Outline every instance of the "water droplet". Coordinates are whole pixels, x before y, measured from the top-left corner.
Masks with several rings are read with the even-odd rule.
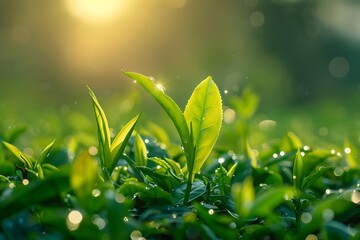
[[[231,222],[229,225],[229,226],[231,229],[235,229],[237,226],[235,222]]]
[[[310,149],[310,147],[306,145],[303,147],[304,152],[305,151],[309,151]]]
[[[156,88],[163,92],[165,92],[165,89],[163,85],[159,83],[157,83],[156,86]]]
[[[317,236],[313,234],[309,234],[306,238],[305,240],[318,240]]]
[[[226,124],[230,124],[234,122],[236,117],[236,113],[233,109],[229,108],[225,110],[223,115],[224,121]]]
[[[330,152],[331,154],[335,154],[336,152],[333,148]]]
[[[340,188],[338,191],[339,193],[343,193],[344,190]]]
[[[99,197],[101,195],[101,191],[98,189],[93,189],[92,192],[92,196],[97,197]]]
[[[122,203],[126,200],[125,196],[119,193],[116,193],[115,196],[115,201],[118,203]]]
[[[135,231],[131,232],[130,236],[131,240],[139,240],[143,239],[142,236],[141,232],[137,230],[133,230]]]
[[[23,179],[22,183],[24,184],[22,185],[26,185],[25,186],[29,184],[29,180],[27,179]]]
[[[228,90],[224,90],[224,94],[227,94],[228,92]]]
[[[360,193],[358,191],[354,190],[353,190],[351,194],[351,200],[353,203],[358,204],[360,203]]]
[[[263,131],[267,131],[271,130],[275,127],[277,123],[276,121],[267,119],[268,120],[264,120],[260,122],[258,126],[259,126],[259,129]]]
[[[102,218],[99,215],[95,214],[92,219],[92,221],[98,228],[100,230],[104,229],[106,225],[106,221]]]
[[[72,210],[68,215],[67,220],[67,226],[70,231],[72,231],[76,230],[79,226],[79,225],[83,219],[83,217],[80,211],[76,210]]]
[[[303,214],[302,212],[301,218],[300,218],[302,222],[306,224],[311,222],[312,218],[312,215],[310,213],[306,212],[304,212]]]
[[[276,154],[275,152],[272,156],[274,157],[272,158],[277,158],[278,156],[277,152]]]
[[[221,156],[218,160],[219,165],[220,164],[223,164],[225,161],[226,160],[222,157]]]
[[[208,212],[211,216],[212,215],[214,214],[214,210],[213,209],[209,209]]]
[[[148,144],[150,142],[149,139],[144,139],[144,143]]]
[[[135,80],[132,82],[135,84],[138,82]]]
[[[107,199],[114,199],[115,197],[115,192],[112,190],[106,190],[104,194]]]
[[[95,156],[98,152],[98,150],[96,146],[93,146],[89,147],[88,151],[90,155]]]
[[[148,76],[148,77],[151,81],[155,82],[155,78],[151,76]]]
[[[294,181],[296,178],[296,176],[294,174],[292,178],[293,178]]]
[[[174,219],[178,217],[177,216],[174,212],[172,215],[173,220]]]
[[[285,154],[285,152],[284,151],[280,151],[279,155],[282,156],[286,155]]]
[[[305,156],[305,152],[300,152],[300,154],[303,158]]]
[[[322,213],[322,216],[325,221],[331,221],[334,217],[335,214],[334,214],[333,210],[329,209],[325,209]]]
[[[124,217],[123,220],[126,224],[128,221],[129,221],[127,217]]]
[[[334,175],[338,177],[343,175],[344,171],[345,170],[341,167],[336,167],[334,171]]]
[[[348,147],[344,149],[344,151],[346,154],[350,154],[351,153],[351,149]]]
[[[14,187],[15,189],[15,185],[14,182],[10,182],[9,184],[9,188],[13,189]]]

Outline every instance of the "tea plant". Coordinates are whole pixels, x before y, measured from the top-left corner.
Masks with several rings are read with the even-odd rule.
[[[117,134],[112,135],[105,112],[92,90],[88,88],[95,116],[98,147],[89,151],[73,137],[62,147],[55,146],[54,141],[47,145],[37,158],[28,155],[15,146],[17,137],[23,133],[21,129],[0,135],[3,143],[0,149],[0,239],[182,239],[360,239],[360,164],[356,146],[348,139],[344,139],[344,146],[327,149],[307,146],[294,133],[289,132],[280,140],[269,140],[265,148],[250,146],[251,134],[250,121],[257,107],[257,96],[246,90],[241,97],[235,95],[230,104],[240,117],[234,119],[234,129],[225,128],[222,133],[230,138],[222,140],[222,148],[214,148],[222,126],[222,99],[216,83],[209,77],[202,81],[195,89],[189,99],[184,111],[165,93],[163,87],[150,78],[137,73],[127,72],[125,74],[145,89],[163,108],[176,128],[181,144],[169,141],[166,130],[155,124],[140,127],[141,114],[128,118]],[[167,145],[160,144],[160,139],[165,140]]]

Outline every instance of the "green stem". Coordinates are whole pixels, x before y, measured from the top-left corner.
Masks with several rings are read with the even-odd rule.
[[[185,193],[183,205],[185,206],[188,205],[189,198],[191,190],[192,185],[192,181],[193,177],[191,176],[189,176],[187,183],[187,185]]]

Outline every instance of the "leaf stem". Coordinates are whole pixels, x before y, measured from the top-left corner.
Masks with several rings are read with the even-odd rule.
[[[189,175],[189,177],[187,181],[187,185],[185,193],[183,205],[185,206],[188,205],[189,198],[192,186],[192,176]]]

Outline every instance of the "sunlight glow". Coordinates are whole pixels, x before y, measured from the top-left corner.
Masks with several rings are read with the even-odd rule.
[[[70,14],[82,21],[87,23],[98,24],[104,24],[109,23],[115,20],[124,10],[129,1],[121,0],[123,1],[111,0],[66,0],[65,3],[67,9]]]

